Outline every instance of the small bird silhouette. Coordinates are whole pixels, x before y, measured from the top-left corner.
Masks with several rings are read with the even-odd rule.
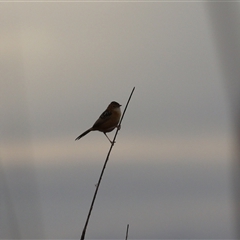
[[[110,142],[111,144],[112,142],[109,138],[106,133],[112,131],[117,127],[121,128],[118,125],[121,116],[121,112],[120,107],[122,106],[118,103],[114,101],[108,105],[108,106],[106,110],[102,113],[98,119],[91,128],[90,128],[77,137],[75,140],[78,140],[87,134],[92,131],[98,131],[103,132]]]

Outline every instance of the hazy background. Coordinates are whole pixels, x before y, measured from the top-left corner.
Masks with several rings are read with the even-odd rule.
[[[234,202],[232,190],[232,168],[234,133],[227,79],[220,56],[226,56],[221,50],[222,43],[229,45],[230,55],[238,56],[240,49],[227,42],[218,42],[221,27],[228,27],[219,23],[212,11],[216,10],[223,22],[230,17],[224,14],[224,9],[233,9],[238,15],[240,3],[170,2],[88,2],[24,3],[0,3],[1,116],[0,217],[0,238],[71,239],[79,238],[85,222],[97,181],[110,144],[102,133],[93,132],[79,141],[73,141],[79,134],[89,128],[112,100],[118,101],[124,107],[132,88],[136,88],[125,117],[99,190],[86,235],[88,239],[121,239],[125,237],[126,225],[130,224],[129,239],[217,239],[234,238]],[[229,65],[237,63],[230,56]],[[237,97],[238,91],[233,87],[233,91]],[[233,37],[240,37],[237,31]]]

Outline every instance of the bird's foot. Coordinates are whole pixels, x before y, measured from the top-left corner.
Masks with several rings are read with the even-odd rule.
[[[107,135],[105,132],[104,134],[107,138],[111,144],[117,143],[115,141],[111,141],[111,140]]]

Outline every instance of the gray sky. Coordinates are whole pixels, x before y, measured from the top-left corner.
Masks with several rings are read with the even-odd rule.
[[[1,197],[0,238],[49,238],[75,239],[80,237],[104,160],[110,145],[102,133],[93,132],[77,142],[73,141],[77,136],[91,126],[106,107],[113,100],[125,105],[132,88],[136,88],[125,117],[99,190],[86,235],[89,239],[111,239],[124,238],[126,225],[130,223],[129,238],[135,239],[194,238],[216,239],[233,237],[233,205],[231,191],[232,128],[229,103],[213,28],[205,3],[193,2],[110,3],[105,2],[39,3],[1,3],[0,15],[1,27],[0,31],[1,87]]]

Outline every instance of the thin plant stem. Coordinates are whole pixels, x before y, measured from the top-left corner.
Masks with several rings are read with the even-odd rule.
[[[80,240],[84,240],[88,224],[91,214],[94,204],[98,191],[103,175],[105,169],[111,152],[115,142],[115,140],[117,136],[118,132],[120,129],[120,127],[117,127],[117,129],[112,142],[110,148],[106,157],[106,159],[101,172],[95,191],[92,201],[87,218],[82,233]],[[135,89],[135,87],[134,87],[129,97],[129,98],[125,107],[118,126],[121,126],[121,123],[125,114],[127,108],[133,93]]]
[[[126,236],[125,240],[129,239],[128,238],[129,225],[128,223],[127,225]]]

